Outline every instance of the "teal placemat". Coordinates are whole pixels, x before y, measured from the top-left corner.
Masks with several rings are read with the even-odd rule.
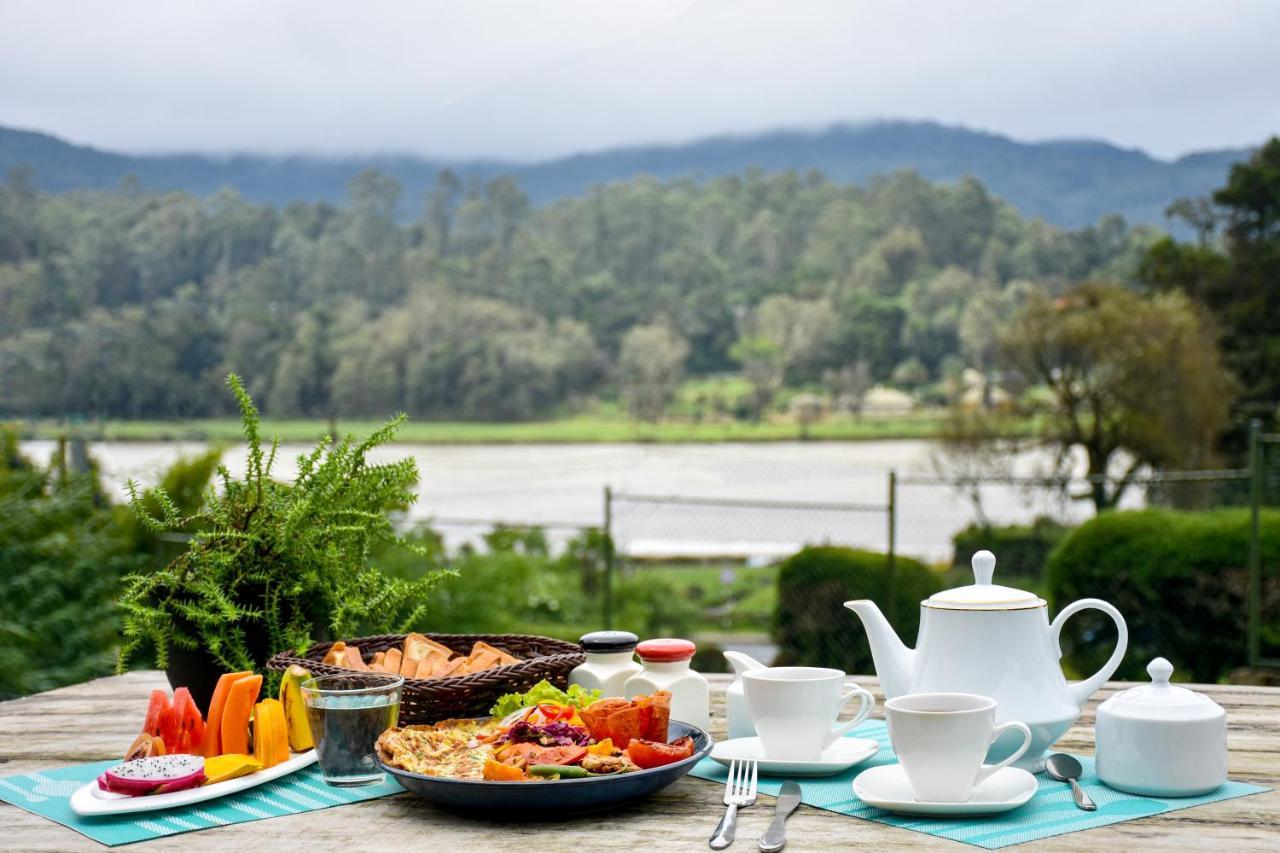
[[[1029,802],[1004,814],[951,820],[900,816],[864,804],[852,791],[852,779],[867,769],[896,762],[884,721],[874,720],[860,725],[850,735],[878,740],[882,750],[867,761],[839,775],[823,778],[798,778],[804,803],[834,812],[992,849],[1155,815],[1165,812],[1263,792],[1271,789],[1249,784],[1229,781],[1212,794],[1190,798],[1155,798],[1134,796],[1110,789],[1096,779],[1092,757],[1077,756],[1085,770],[1081,782],[1098,807],[1096,812],[1085,812],[1075,807],[1068,785],[1039,774],[1039,790]],[[723,784],[728,771],[708,758],[699,763],[692,772],[693,776]],[[759,777],[759,791],[776,797],[785,777]]]
[[[59,823],[105,845],[114,846],[197,830],[301,813],[378,798],[402,792],[403,788],[392,779],[373,785],[355,788],[337,788],[326,785],[317,766],[313,764],[287,776],[232,795],[184,807],[132,815],[87,818],[78,816],[70,809],[69,798],[74,791],[120,761],[108,761],[0,778],[0,800]]]

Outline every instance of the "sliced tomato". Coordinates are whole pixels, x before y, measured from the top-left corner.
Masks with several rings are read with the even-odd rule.
[[[584,747],[572,746],[540,748],[528,755],[527,760],[530,765],[567,765],[580,763],[587,754],[587,749]]]
[[[692,756],[694,752],[694,744],[692,738],[685,736],[671,743],[666,743],[633,738],[629,743],[626,751],[633,763],[642,769],[646,769],[663,766]]]

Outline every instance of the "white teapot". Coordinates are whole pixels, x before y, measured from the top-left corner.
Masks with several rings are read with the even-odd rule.
[[[997,722],[1023,721],[1034,735],[1030,746],[1016,765],[1035,773],[1044,770],[1045,753],[1075,721],[1087,700],[1117,670],[1127,647],[1128,630],[1122,615],[1111,605],[1098,599],[1082,599],[1067,606],[1050,623],[1045,600],[1029,592],[992,584],[996,559],[990,551],[979,551],[972,559],[975,584],[937,593],[922,603],[917,648],[909,649],[900,640],[875,603],[867,599],[844,603],[860,617],[868,636],[875,667],[886,698],[922,692],[964,692],[990,697],[997,701]],[[1104,667],[1084,681],[1068,683],[1060,667],[1059,634],[1068,617],[1084,609],[1099,609],[1113,619],[1119,632],[1116,647]],[[999,739],[991,749],[990,760],[1000,760],[1020,744],[1020,737],[1007,743]]]

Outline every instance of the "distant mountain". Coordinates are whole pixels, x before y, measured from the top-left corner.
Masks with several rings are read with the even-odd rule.
[[[441,167],[448,166],[465,176],[516,175],[535,204],[581,193],[591,185],[647,174],[663,179],[682,177],[707,178],[757,167],[766,171],[816,169],[838,181],[862,183],[877,175],[900,169],[914,169],[930,180],[949,182],[970,174],[1024,213],[1070,228],[1092,223],[1107,214],[1118,213],[1130,221],[1168,227],[1162,211],[1179,196],[1204,195],[1223,183],[1231,163],[1249,156],[1249,148],[1193,153],[1169,162],[1100,141],[1018,142],[1000,135],[926,122],[883,121],[857,125],[842,125],[815,132],[787,131],[713,138],[686,144],[619,148],[529,164],[482,161],[454,163],[408,156],[378,156],[349,158],[179,155],[124,155],[71,144],[49,134],[0,128],[0,171],[22,163],[35,168],[38,186],[52,191],[113,186],[130,173],[148,187],[183,189],[203,196],[228,185],[252,200],[282,204],[295,200],[341,201],[347,179],[370,166],[395,176],[406,187],[406,215],[416,215],[424,193]]]

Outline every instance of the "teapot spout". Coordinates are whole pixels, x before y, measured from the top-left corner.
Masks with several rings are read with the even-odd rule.
[[[885,697],[889,699],[908,694],[914,672],[915,651],[905,646],[878,607],[873,601],[864,599],[845,602],[844,606],[858,615],[867,634],[874,663]]]
[[[733,651],[724,651],[724,656],[728,661],[732,667],[735,675],[740,676],[745,672],[755,670],[767,668],[765,664],[744,653]]]

